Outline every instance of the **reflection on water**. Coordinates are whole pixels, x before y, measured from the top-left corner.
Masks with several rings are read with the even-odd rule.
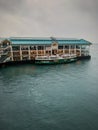
[[[98,77],[97,79],[98,73],[98,54],[97,52],[98,46],[92,46],[91,52],[92,56],[91,60],[78,61],[70,64],[54,65],[47,66],[25,65],[7,67],[0,69],[0,130],[27,130],[84,130],[98,130],[98,124],[97,122],[98,118]]]

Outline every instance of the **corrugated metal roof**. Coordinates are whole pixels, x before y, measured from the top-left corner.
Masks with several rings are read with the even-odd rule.
[[[42,38],[34,37],[11,37],[7,39],[11,41],[13,45],[20,45],[18,44],[25,45],[32,44],[37,45],[44,44],[42,45],[48,44],[52,44],[53,43],[53,39],[50,38],[52,37],[44,37],[46,38],[40,37]],[[69,45],[67,44],[75,44],[78,45],[76,44],[81,45],[83,44],[84,45],[89,45],[93,43],[90,43],[90,42],[83,39],[68,38],[55,38],[56,40],[56,42],[59,42],[57,43],[62,45],[63,44]]]

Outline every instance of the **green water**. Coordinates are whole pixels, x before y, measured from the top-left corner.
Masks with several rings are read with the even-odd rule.
[[[92,57],[91,60],[79,61],[72,63],[68,64],[44,66],[38,65],[40,66],[32,65],[25,65],[6,67],[0,69],[0,130],[98,130],[98,45],[93,45],[91,48],[91,53]]]

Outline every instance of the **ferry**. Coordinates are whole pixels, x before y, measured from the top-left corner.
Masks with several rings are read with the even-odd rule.
[[[46,65],[51,64],[61,64],[73,62],[77,60],[77,56],[74,54],[70,54],[72,55],[66,54],[68,55],[64,55],[60,56],[58,55],[44,56],[37,56],[35,59],[35,64],[41,64],[39,65],[44,64],[48,64]]]

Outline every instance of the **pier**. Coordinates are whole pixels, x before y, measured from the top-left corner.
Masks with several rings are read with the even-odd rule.
[[[47,38],[43,38],[25,37],[11,37],[9,38],[1,38],[0,41],[0,64],[3,64],[8,63],[6,64],[12,63],[16,63],[31,62],[33,63],[36,57],[39,56],[45,56],[58,55],[60,56],[66,54],[76,54],[78,59],[87,59],[91,57],[90,54],[90,46],[92,43],[86,40],[82,39],[76,39],[70,38],[72,39],[62,38],[57,38],[51,37]]]

